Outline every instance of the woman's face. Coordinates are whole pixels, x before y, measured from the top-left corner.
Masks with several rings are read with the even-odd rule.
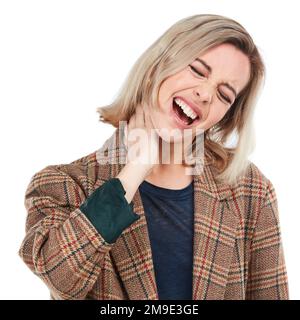
[[[250,63],[247,56],[231,44],[222,44],[208,50],[194,61],[188,66],[179,72],[167,78],[162,84],[159,91],[159,112],[152,112],[151,115],[154,126],[158,129],[165,128],[169,134],[175,129],[179,129],[183,136],[183,129],[192,129],[194,138],[197,129],[201,129],[205,131],[220,121],[235,101],[236,96],[247,84],[250,74]],[[188,119],[183,113],[182,108],[174,104],[175,97],[185,111],[190,116]],[[162,139],[166,140],[166,135],[157,130]],[[186,124],[196,117],[190,125]],[[176,143],[176,138],[170,140]],[[193,111],[189,108],[192,107]]]

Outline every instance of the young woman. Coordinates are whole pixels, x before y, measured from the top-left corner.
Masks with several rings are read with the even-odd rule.
[[[175,23],[137,60],[114,104],[99,108],[100,120],[113,125],[117,129],[100,149],[68,164],[49,165],[33,176],[26,191],[25,204],[28,211],[25,238],[18,253],[28,267],[43,280],[50,290],[52,299],[96,299],[100,300],[121,299],[187,299],[192,300],[215,299],[289,299],[287,275],[282,244],[276,194],[271,182],[248,157],[254,146],[253,118],[255,103],[264,80],[264,64],[256,46],[245,28],[232,19],[220,15],[204,14],[187,17]],[[204,151],[201,156],[197,153],[199,141]],[[236,136],[236,146],[227,145]],[[189,132],[189,144],[183,134]],[[137,151],[137,135],[140,143]]]

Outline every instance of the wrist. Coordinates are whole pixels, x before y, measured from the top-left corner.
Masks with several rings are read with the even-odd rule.
[[[130,179],[132,180],[136,180],[138,184],[143,181],[146,176],[150,173],[153,167],[153,165],[151,164],[146,164],[139,162],[137,162],[129,161],[123,168],[117,177],[121,177],[129,175],[134,179]]]

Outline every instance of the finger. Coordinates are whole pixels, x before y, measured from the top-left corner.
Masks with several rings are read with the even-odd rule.
[[[133,114],[130,118],[127,125],[127,139],[129,135],[131,130],[135,127],[135,114]]]
[[[144,111],[145,127],[149,129],[151,128],[151,121],[149,112],[149,108],[148,105],[146,105]]]
[[[154,129],[154,124],[152,120],[151,114],[151,110],[148,104],[145,109],[145,126],[146,124],[147,128],[152,129]]]
[[[129,148],[131,143],[130,139],[132,139],[130,134],[134,126],[135,120],[135,115],[132,115],[129,120],[127,124],[126,125],[124,136],[125,144],[127,151]],[[126,162],[127,164],[127,160],[128,160],[127,158]]]
[[[142,106],[140,105],[139,104],[136,108],[136,127],[139,128],[144,128],[145,124],[144,115],[144,111]]]

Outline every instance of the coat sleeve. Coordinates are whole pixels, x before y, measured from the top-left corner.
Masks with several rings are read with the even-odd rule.
[[[109,182],[96,189],[87,199],[81,187],[67,174],[54,166],[47,166],[32,177],[25,194],[25,206],[27,211],[26,226],[26,233],[18,253],[27,266],[47,285],[55,299],[84,299],[95,283],[101,271],[101,267],[105,256],[112,247],[115,241],[122,231],[138,218],[128,209],[132,209],[132,204],[130,205],[118,193],[119,206],[115,200],[113,205],[111,200],[103,190],[109,188],[110,194],[115,189],[115,196],[119,190],[124,191],[119,184]],[[116,229],[113,223],[109,223],[112,213],[116,222],[121,215],[127,214],[127,218],[123,219]],[[101,224],[101,217],[105,217],[105,222]],[[103,235],[98,231],[103,230]]]
[[[247,282],[246,300],[289,300],[289,294],[288,280],[282,241],[280,225],[277,199],[274,187],[269,179],[267,179],[267,190],[266,195],[259,211],[250,248],[250,253],[249,270]]]

